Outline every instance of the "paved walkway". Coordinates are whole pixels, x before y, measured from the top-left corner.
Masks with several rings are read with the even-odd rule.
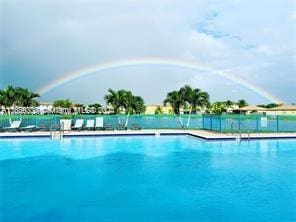
[[[296,138],[296,133],[262,133],[238,134],[234,134],[213,132],[204,130],[126,130],[120,131],[117,130],[113,131],[67,131],[63,133],[63,137],[78,136],[114,136],[137,135],[189,135],[208,140],[225,140],[246,139],[266,139],[289,138]],[[49,137],[51,136],[50,132],[7,132],[3,133],[0,133],[0,138],[12,138],[33,137]],[[54,134],[57,135],[58,133]]]

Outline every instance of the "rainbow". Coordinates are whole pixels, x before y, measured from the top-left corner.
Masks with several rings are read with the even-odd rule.
[[[134,58],[123,60],[112,61],[103,63],[96,64],[91,66],[80,69],[76,71],[63,74],[60,78],[44,86],[37,90],[40,95],[43,95],[52,90],[65,84],[86,76],[92,75],[96,73],[108,70],[126,67],[138,66],[149,65],[155,65],[177,67],[194,70],[206,72],[220,76],[224,78],[232,81],[256,93],[271,102],[282,103],[282,100],[273,95],[264,89],[236,75],[230,70],[218,70],[210,66],[204,64],[182,60],[176,59],[165,58],[151,57],[153,58],[147,57],[149,58]]]

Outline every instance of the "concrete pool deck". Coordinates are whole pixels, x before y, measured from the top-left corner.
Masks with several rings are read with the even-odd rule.
[[[244,133],[240,135],[239,134],[223,133],[209,131],[203,130],[168,130],[163,129],[161,130],[123,130],[117,131],[119,130],[111,131],[66,131],[62,133],[63,137],[86,136],[118,136],[149,135],[155,136],[162,135],[188,135],[207,140],[233,140],[240,139],[244,140],[265,139],[296,139],[296,133],[254,133],[246,134]],[[39,137],[52,137],[50,132],[3,132],[0,135],[0,139],[9,138],[16,138]]]

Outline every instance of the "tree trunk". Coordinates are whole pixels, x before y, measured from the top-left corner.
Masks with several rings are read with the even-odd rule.
[[[178,114],[179,124],[180,122],[181,128],[184,128],[183,122],[180,114]]]
[[[186,127],[188,128],[190,123],[190,120],[192,112],[192,106],[190,106],[190,109],[187,121]]]
[[[127,128],[130,114],[130,112],[129,110],[126,121],[125,126]]]
[[[10,126],[12,123],[11,116],[11,112],[10,108],[6,109],[8,110],[8,114]]]

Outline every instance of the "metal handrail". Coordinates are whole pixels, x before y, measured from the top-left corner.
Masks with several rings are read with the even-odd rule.
[[[51,139],[55,139],[57,138],[61,140],[63,138],[64,130],[64,126],[62,122],[61,125],[58,130],[54,130],[56,125],[54,124],[51,125],[50,130],[50,135]],[[56,134],[54,133],[57,132],[58,137],[55,137]]]

